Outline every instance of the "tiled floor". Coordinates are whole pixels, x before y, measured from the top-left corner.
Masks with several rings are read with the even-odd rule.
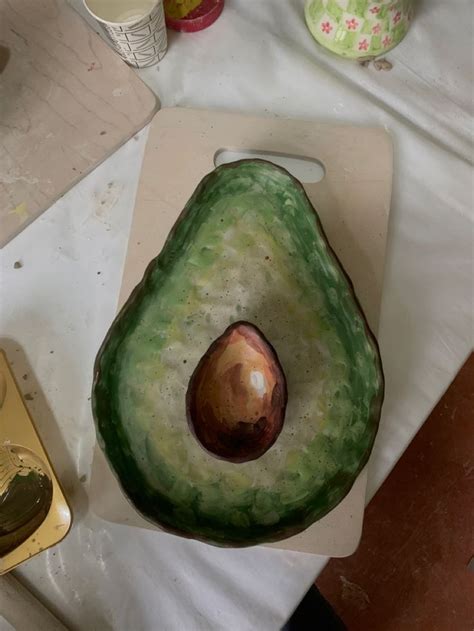
[[[345,559],[332,559],[316,582],[318,587],[344,621],[350,631],[472,631],[474,627],[474,567],[467,567],[474,554],[474,355],[471,355],[452,384],[412,442],[391,474],[367,508],[361,544],[356,553]]]

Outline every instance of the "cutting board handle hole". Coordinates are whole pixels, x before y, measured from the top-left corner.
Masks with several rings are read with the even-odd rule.
[[[271,151],[259,150],[237,150],[221,148],[214,155],[214,166],[218,166],[244,159],[261,159],[269,161],[288,170],[293,176],[303,183],[312,184],[320,182],[325,177],[325,169],[323,164],[319,161],[312,158]]]

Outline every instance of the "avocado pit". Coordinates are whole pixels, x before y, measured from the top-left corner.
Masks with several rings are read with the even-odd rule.
[[[220,458],[237,463],[253,460],[264,454],[274,443],[282,429],[285,415],[287,400],[286,378],[275,350],[256,326],[240,320],[228,327],[221,336],[214,341],[199,362],[189,381],[186,399],[188,421],[196,438],[207,451]]]

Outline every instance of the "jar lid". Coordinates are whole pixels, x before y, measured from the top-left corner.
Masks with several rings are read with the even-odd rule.
[[[215,22],[221,13],[224,6],[224,0],[164,0],[164,8],[166,23],[167,27],[178,31],[187,32],[194,32],[205,29]]]

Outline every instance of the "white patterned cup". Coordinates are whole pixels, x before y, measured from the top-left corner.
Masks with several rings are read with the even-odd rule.
[[[130,65],[139,68],[151,66],[159,62],[165,55],[167,48],[167,34],[162,0],[83,0],[86,9],[99,23],[107,35],[113,48]]]

